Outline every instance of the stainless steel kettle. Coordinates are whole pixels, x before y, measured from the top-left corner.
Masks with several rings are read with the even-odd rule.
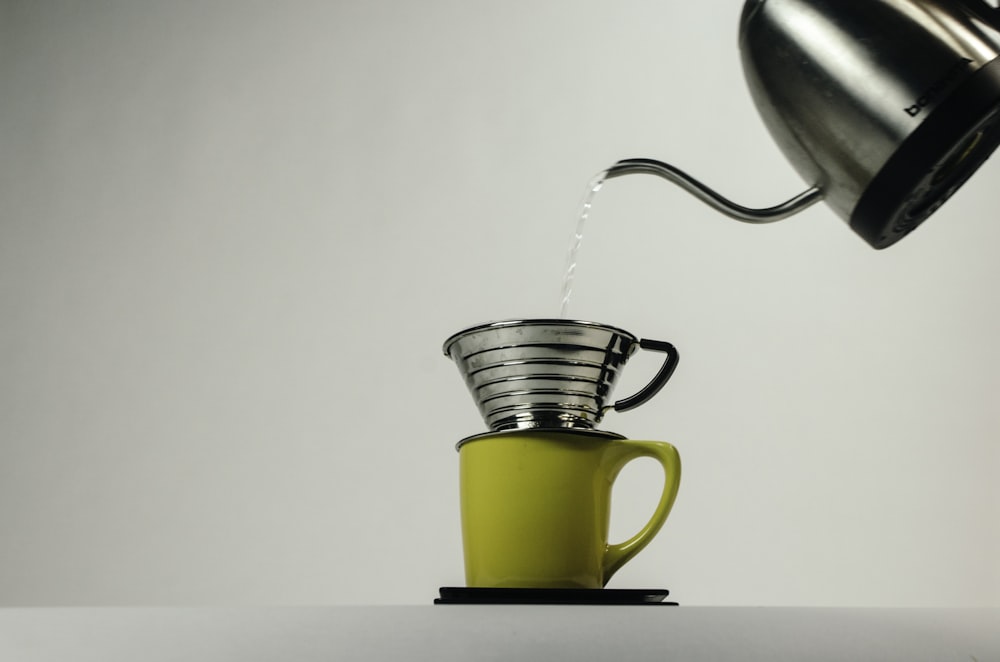
[[[785,218],[822,199],[874,248],[884,248],[903,238],[936,210],[978,169],[1000,143],[1000,10],[984,0],[747,0],[743,9],[739,38],[745,76],[755,103],[769,131],[790,162],[812,188],[784,203],[767,209],[750,209],[731,202],[671,165],[649,159],[630,159],[618,162],[607,173],[608,178],[640,172],[659,175],[679,185],[733,218],[758,224]]]

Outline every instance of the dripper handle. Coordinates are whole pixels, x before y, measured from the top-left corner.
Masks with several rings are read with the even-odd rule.
[[[664,363],[650,382],[638,392],[631,396],[615,402],[612,408],[616,411],[621,412],[636,408],[657,394],[671,377],[679,360],[679,356],[675,347],[670,342],[648,339],[640,339],[639,344],[641,349],[666,353],[667,357]]]

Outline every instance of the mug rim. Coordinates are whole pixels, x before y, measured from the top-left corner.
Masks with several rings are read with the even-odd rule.
[[[517,318],[483,323],[467,328],[453,334],[447,338],[442,347],[444,355],[450,357],[450,347],[461,338],[471,334],[490,329],[517,326],[558,326],[594,328],[619,334],[631,339],[635,343],[639,342],[639,337],[619,327],[603,323],[565,318]]]
[[[590,429],[558,428],[516,428],[504,430],[479,433],[462,439],[455,445],[456,451],[460,451],[462,446],[470,442],[490,438],[509,436],[520,434],[572,435],[581,436],[609,441],[618,440],[627,440],[626,436],[616,433],[607,431]]]

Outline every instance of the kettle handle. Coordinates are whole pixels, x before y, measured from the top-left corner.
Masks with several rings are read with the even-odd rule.
[[[662,352],[667,354],[667,358],[657,373],[649,383],[639,391],[633,395],[615,402],[612,407],[616,412],[621,412],[636,408],[657,394],[671,377],[679,360],[679,356],[675,347],[670,342],[647,339],[640,339],[639,343],[640,349]]]
[[[605,179],[631,174],[652,174],[672,182],[721,213],[740,221],[755,224],[775,222],[796,214],[822,199],[824,194],[820,188],[815,186],[776,206],[760,209],[744,207],[727,199],[681,170],[669,164],[652,159],[634,158],[619,161],[606,171]]]

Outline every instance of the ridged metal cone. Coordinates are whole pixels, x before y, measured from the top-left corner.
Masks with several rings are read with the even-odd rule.
[[[535,319],[494,322],[470,328],[451,336],[444,344],[444,353],[455,361],[489,429],[495,431],[523,428],[558,428],[593,429],[601,420],[622,366],[638,347],[639,340],[627,331],[598,323],[556,319]]]

